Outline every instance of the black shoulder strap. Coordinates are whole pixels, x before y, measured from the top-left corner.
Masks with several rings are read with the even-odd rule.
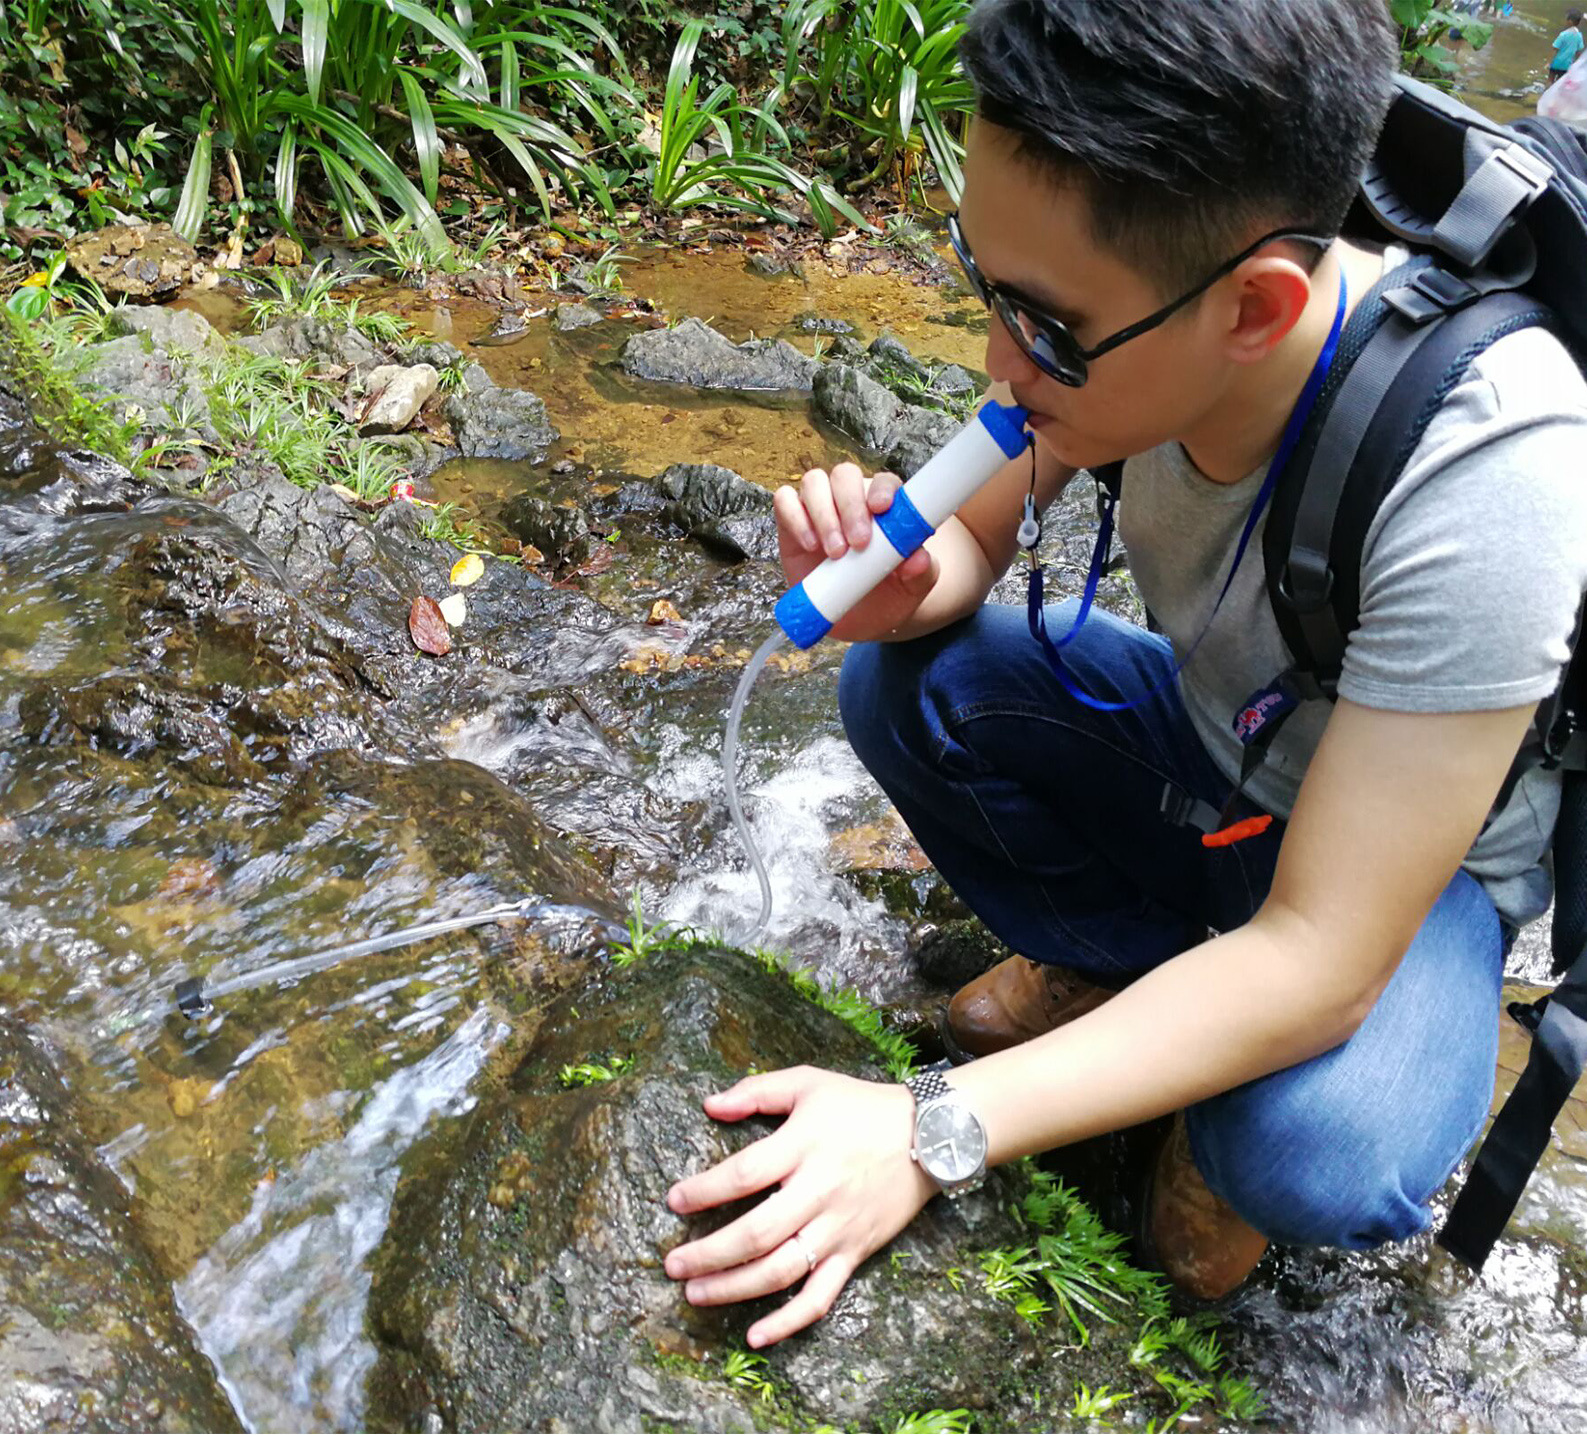
[[[1357,307],[1357,341],[1343,357],[1327,408],[1315,416],[1276,494],[1263,539],[1270,602],[1298,673],[1323,695],[1334,696],[1347,640],[1359,621],[1361,557],[1372,522],[1439,409],[1477,357],[1500,338],[1519,329],[1552,323],[1551,311],[1526,296],[1501,289],[1494,292],[1426,263],[1391,275]]]

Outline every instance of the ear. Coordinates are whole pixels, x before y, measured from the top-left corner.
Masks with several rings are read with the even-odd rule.
[[[1232,363],[1249,364],[1265,359],[1296,326],[1312,298],[1312,276],[1296,262],[1278,255],[1258,255],[1229,277],[1237,287],[1233,317],[1225,339],[1225,354]]]

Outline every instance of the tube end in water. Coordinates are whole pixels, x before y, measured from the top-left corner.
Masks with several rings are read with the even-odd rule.
[[[774,610],[775,620],[792,643],[801,650],[812,648],[830,632],[832,624],[815,606],[806,593],[803,584],[798,584],[782,596]]]

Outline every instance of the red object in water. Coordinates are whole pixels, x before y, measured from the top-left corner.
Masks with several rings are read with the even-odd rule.
[[[1219,848],[1231,846],[1238,842],[1264,833],[1272,825],[1273,819],[1271,815],[1265,814],[1247,819],[1215,832],[1204,834],[1201,839],[1202,846],[1209,848]]]
[[[390,493],[393,499],[411,500],[415,498],[415,488],[411,480],[405,479],[400,479],[393,482]]]

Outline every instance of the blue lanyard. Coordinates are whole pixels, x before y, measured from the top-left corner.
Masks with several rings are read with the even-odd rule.
[[[1087,707],[1103,712],[1121,712],[1135,708],[1173,683],[1198,651],[1231,587],[1252,536],[1297,446],[1322,390],[1339,344],[1347,308],[1347,285],[1341,271],[1338,304],[1332,328],[1289,419],[1263,483],[1247,519],[1225,582],[1202,632],[1165,678],[1138,697],[1120,703],[1096,698],[1079,686],[1065,666],[1059,650],[1074,640],[1089,617],[1111,544],[1117,496],[1110,493],[1102,515],[1087,581],[1076,618],[1066,635],[1054,643],[1047,631],[1043,593],[1043,576],[1041,566],[1033,562],[1029,587],[1028,612],[1030,631],[1042,648],[1053,671],[1070,695]]]

